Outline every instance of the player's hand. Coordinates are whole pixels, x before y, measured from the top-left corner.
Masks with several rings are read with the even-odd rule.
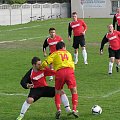
[[[29,87],[29,89],[34,87],[34,85],[33,84],[29,84],[28,82],[27,87],[28,89]]]
[[[48,55],[45,53],[44,56],[45,57]]]
[[[103,50],[100,50],[100,55],[104,54],[103,53]]]
[[[72,40],[70,39],[72,38],[68,37],[68,41]]]
[[[81,33],[83,34],[84,35],[85,35],[85,31]]]
[[[43,55],[44,53],[44,57],[48,56],[46,55],[48,54],[44,51]]]

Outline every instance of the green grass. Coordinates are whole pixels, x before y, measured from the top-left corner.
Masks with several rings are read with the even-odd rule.
[[[66,44],[68,50],[73,54],[72,41],[68,44],[67,35],[67,31],[68,23],[72,19],[58,19],[56,20],[39,21],[28,23],[28,24],[9,26],[0,26],[0,108],[0,120],[15,120],[19,113],[22,105],[26,98],[26,96],[18,95],[16,96],[11,94],[26,94],[30,91],[22,88],[19,83],[22,77],[31,66],[31,58],[34,56],[39,56],[43,61],[44,59],[42,51],[42,45],[45,39],[49,35],[47,30],[51,27],[55,27],[58,35],[62,36]],[[112,19],[89,19],[84,19],[87,24],[88,28],[86,35],[86,40],[88,56],[88,60],[89,64],[86,66],[84,65],[82,56],[80,48],[79,51],[79,62],[76,66],[75,73],[77,82],[79,101],[78,109],[80,113],[80,118],[77,120],[119,120],[120,110],[119,100],[120,98],[120,73],[115,72],[115,67],[114,65],[112,77],[107,74],[108,68],[108,61],[109,61],[108,57],[107,46],[105,46],[104,50],[104,54],[100,57],[99,52],[100,43],[103,37],[107,31],[107,25],[112,23]],[[24,120],[54,120],[56,109],[54,103],[54,99],[46,98],[42,98],[32,105],[25,115]],[[96,104],[101,106],[103,110],[102,114],[97,116],[91,114],[91,107]],[[61,120],[69,120],[67,119],[73,120],[73,117],[67,118],[65,110],[62,105],[62,113]],[[69,98],[71,104],[71,95],[69,91],[65,85],[65,91],[69,97]],[[55,82],[49,82],[48,80],[48,84],[53,86]],[[1,43],[3,41],[12,41],[15,40],[14,42],[9,42]],[[19,40],[27,39],[24,41],[19,41]]]

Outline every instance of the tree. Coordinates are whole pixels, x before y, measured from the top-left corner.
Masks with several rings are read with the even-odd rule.
[[[26,2],[26,0],[8,0],[8,3],[11,4],[22,4]]]

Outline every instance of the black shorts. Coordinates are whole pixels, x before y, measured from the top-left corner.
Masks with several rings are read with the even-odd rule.
[[[86,46],[85,45],[85,40],[84,35],[79,35],[81,36],[74,36],[73,39],[73,48],[75,49],[79,48],[79,43],[81,46],[82,47]]]
[[[54,87],[44,86],[46,87],[34,88],[30,89],[30,93],[29,93],[28,97],[32,97],[34,100],[34,102],[38,100],[39,98],[44,97],[54,97],[55,95],[55,87]]]
[[[120,59],[120,49],[118,50],[114,50],[110,48],[108,48],[109,55],[109,59],[111,57],[115,57],[115,59]]]
[[[120,26],[117,25],[117,31],[120,31]]]

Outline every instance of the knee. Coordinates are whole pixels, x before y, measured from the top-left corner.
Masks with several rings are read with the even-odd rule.
[[[27,101],[28,104],[32,104],[34,101],[35,100],[31,97],[29,97],[28,96]]]

